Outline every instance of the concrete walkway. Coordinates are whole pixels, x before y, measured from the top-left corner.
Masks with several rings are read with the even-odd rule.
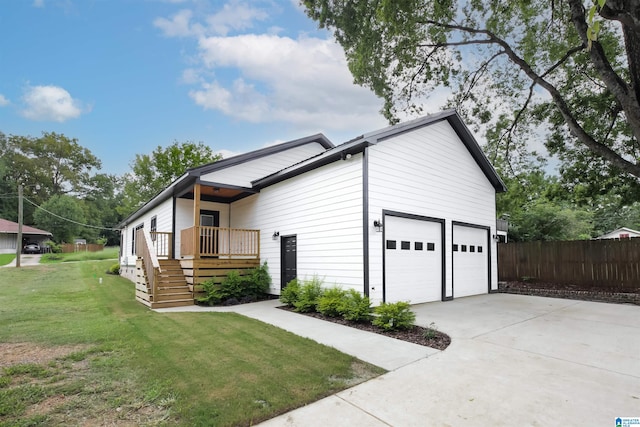
[[[616,417],[640,417],[640,307],[504,294],[493,294],[414,306],[418,325],[427,326],[432,323],[452,337],[452,345],[442,352],[275,309],[276,301],[219,309],[215,311],[234,311],[278,326],[390,370],[387,374],[265,422],[262,426],[478,426],[521,425],[533,426],[564,425],[614,426]],[[207,310],[198,306],[193,311]]]
[[[42,254],[22,254],[20,258],[21,260],[21,267],[39,265]],[[0,267],[16,267],[16,259],[14,258],[10,263]]]

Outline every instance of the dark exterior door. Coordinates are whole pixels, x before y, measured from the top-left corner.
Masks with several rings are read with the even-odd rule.
[[[200,251],[203,257],[211,257],[210,254],[219,252],[219,244],[217,236],[212,229],[206,228],[207,229],[200,228]],[[200,209],[200,227],[219,227],[219,211],[204,210]]]
[[[283,236],[281,239],[281,289],[284,289],[289,282],[297,277],[297,235],[291,236]]]

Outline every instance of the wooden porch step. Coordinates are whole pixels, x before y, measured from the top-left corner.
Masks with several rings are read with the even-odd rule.
[[[193,301],[193,295],[188,291],[186,292],[178,292],[162,293],[158,293],[152,297],[154,302],[180,301],[185,300],[189,300]]]
[[[150,308],[154,309],[159,308],[181,307],[195,305],[193,298],[188,299],[175,300],[165,301],[155,301],[150,303]]]

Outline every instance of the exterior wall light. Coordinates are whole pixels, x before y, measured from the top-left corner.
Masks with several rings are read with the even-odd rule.
[[[373,224],[376,229],[377,232],[381,232],[383,228],[383,225],[381,220],[379,219],[375,220],[374,220]]]
[[[274,231],[273,236],[272,234],[272,239],[275,240],[277,240],[280,235],[279,231]]]

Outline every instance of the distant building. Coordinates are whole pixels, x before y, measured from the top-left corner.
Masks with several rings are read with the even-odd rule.
[[[622,227],[597,237],[595,239],[627,239],[631,238],[640,237],[640,231],[633,230],[625,227]]]
[[[0,218],[0,253],[15,253],[17,248],[17,241],[19,224],[15,222]],[[23,235],[20,247],[27,243],[38,243],[41,247],[43,242],[51,239],[52,235],[50,232],[42,230],[29,226],[23,225],[22,230]]]

